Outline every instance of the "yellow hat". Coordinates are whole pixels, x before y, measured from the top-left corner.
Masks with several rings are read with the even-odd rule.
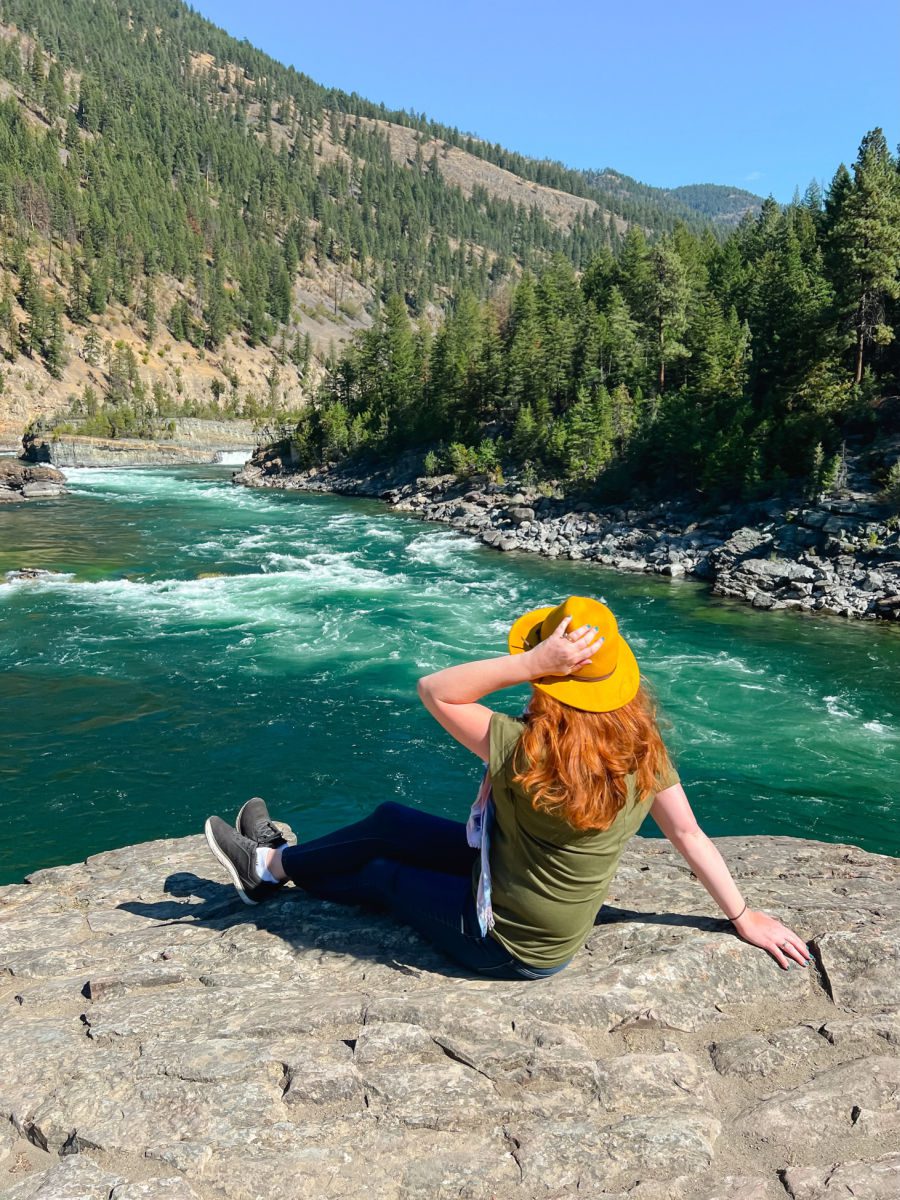
[[[521,653],[531,649],[550,636],[566,616],[572,617],[567,628],[572,631],[583,625],[596,626],[604,641],[591,655],[592,661],[569,676],[544,676],[532,683],[564,704],[587,711],[606,712],[624,706],[637,694],[640,682],[639,668],[631,648],[619,633],[615,617],[607,606],[591,598],[571,596],[558,606],[540,608],[526,613],[515,621],[510,630],[508,640],[510,654]]]

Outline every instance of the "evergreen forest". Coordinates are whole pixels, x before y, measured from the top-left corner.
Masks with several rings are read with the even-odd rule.
[[[897,426],[900,305],[900,169],[879,128],[865,134],[851,170],[840,164],[825,195],[814,185],[787,207],[767,199],[758,214],[746,216],[724,242],[681,225],[650,242],[639,226],[631,226],[618,253],[603,247],[580,273],[560,255],[536,276],[527,271],[512,287],[485,301],[463,290],[434,336],[425,324],[410,322],[401,297],[391,296],[375,323],[348,352],[331,362],[317,401],[304,412],[293,439],[303,462],[335,461],[360,450],[382,456],[421,447],[430,470],[495,471],[516,467],[527,478],[564,480],[579,490],[617,497],[638,486],[656,496],[689,495],[710,499],[752,498],[802,486],[817,494],[839,474],[848,436],[863,444]]]
[[[326,88],[219,29],[177,0],[0,0],[0,351],[8,364],[25,358],[59,380],[72,350],[103,371],[105,391],[71,396],[71,410],[110,433],[152,434],[179,406],[158,382],[149,388],[133,345],[98,346],[96,322],[115,307],[148,349],[160,335],[211,356],[229,342],[271,354],[270,395],[242,414],[277,413],[279,372],[293,373],[307,400],[288,430],[305,464],[416,451],[428,471],[520,471],[525,479],[562,481],[569,489],[618,495],[637,488],[718,499],[765,494],[802,482],[814,490],[836,475],[848,438],[865,441],[893,427],[900,362],[900,167],[879,128],[865,134],[850,168],[841,163],[824,193],[815,182],[786,206],[713,184],[656,190],[607,168],[584,172],[522,156],[411,111],[390,111],[355,94]],[[317,275],[330,281],[351,280],[367,297],[364,327],[344,350],[312,345],[294,304],[297,280]],[[551,187],[577,203],[566,219],[475,180],[467,191],[448,179],[443,164],[452,152],[528,184],[524,194]],[[211,411],[226,411],[227,371],[209,385]]]

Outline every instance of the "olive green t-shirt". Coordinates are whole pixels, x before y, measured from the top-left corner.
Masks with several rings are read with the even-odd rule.
[[[492,903],[495,925],[490,934],[518,958],[532,966],[547,967],[564,964],[581,948],[595,922],[626,843],[649,813],[655,793],[681,781],[670,761],[657,773],[657,787],[642,802],[638,800],[634,776],[629,774],[626,802],[607,830],[577,830],[559,816],[534,808],[528,793],[512,779],[514,750],[525,722],[495,711],[490,720],[489,768],[493,790],[494,816],[490,844]],[[473,872],[473,887],[476,893],[481,864],[476,856]]]

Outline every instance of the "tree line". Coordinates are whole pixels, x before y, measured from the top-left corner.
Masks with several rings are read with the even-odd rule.
[[[639,227],[630,227],[618,254],[603,246],[579,274],[563,256],[485,301],[463,289],[435,333],[425,321],[411,321],[402,296],[392,295],[353,346],[328,362],[326,379],[292,435],[298,456],[306,463],[334,462],[355,453],[389,457],[405,450],[421,450],[424,468],[465,470],[517,469],[527,478],[560,480],[610,496],[636,486],[667,495],[685,493],[715,499],[764,495],[802,483],[815,490],[834,474],[847,434],[872,437],[879,427],[879,398],[897,388],[900,363],[896,335],[900,318],[900,165],[877,128],[864,136],[851,171],[841,163],[824,195],[816,185],[783,208],[770,198],[756,216],[747,215],[724,242],[681,225],[651,243]]]

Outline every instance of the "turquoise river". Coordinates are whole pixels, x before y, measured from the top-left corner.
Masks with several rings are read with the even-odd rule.
[[[171,470],[73,470],[67,498],[0,507],[0,579],[17,567],[40,567],[63,573],[48,580],[0,585],[0,816],[0,882],[127,843],[199,832],[212,811],[229,818],[246,798],[257,793],[302,837],[320,834],[391,798],[463,820],[480,777],[479,763],[435,724],[416,699],[417,676],[449,664],[504,652],[507,627],[520,612],[576,594],[594,594],[611,605],[671,725],[663,729],[694,811],[709,835],[776,833],[856,844],[870,850],[900,855],[897,795],[900,766],[900,628],[788,613],[764,613],[710,595],[705,586],[490,550],[468,535],[388,511],[374,500],[245,490],[231,485],[229,467]],[[528,699],[527,687],[496,694],[489,703],[517,713]],[[650,818],[641,833],[660,833]]]

